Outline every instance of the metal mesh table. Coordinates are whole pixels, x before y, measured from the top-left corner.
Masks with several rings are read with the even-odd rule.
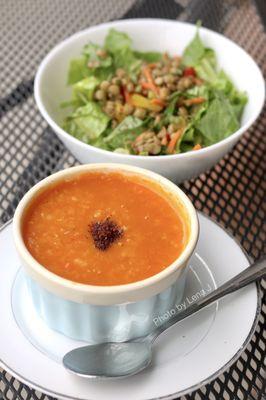
[[[255,2],[247,0],[178,0],[93,0],[0,0],[0,202],[0,226],[11,218],[20,198],[37,181],[58,170],[76,163],[74,159],[50,130],[38,112],[32,95],[34,74],[39,63],[44,56],[55,44],[76,31],[101,22],[118,18],[151,17],[175,18],[195,22],[200,19],[205,26],[221,32],[241,45],[254,58],[261,68],[266,74],[266,38],[262,19],[266,17],[266,4],[265,0]],[[251,257],[256,259],[265,253],[266,228],[265,223],[265,200],[266,108],[258,120],[231,152],[210,171],[194,180],[183,183],[182,187],[192,200],[197,208],[218,221],[238,239]],[[254,400],[265,399],[266,379],[265,357],[266,341],[266,283],[262,280],[261,287],[263,304],[258,326],[250,343],[239,359],[223,374],[196,392],[183,396],[181,400],[195,399]],[[37,392],[21,383],[0,368],[0,398],[13,400],[48,399],[45,395]]]

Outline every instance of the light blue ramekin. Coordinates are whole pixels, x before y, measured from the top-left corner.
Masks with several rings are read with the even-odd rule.
[[[119,164],[90,164],[67,169],[54,174],[35,185],[23,198],[16,209],[13,222],[13,230],[15,245],[28,279],[29,292],[36,310],[49,327],[75,339],[93,343],[98,343],[108,341],[123,341],[142,336],[150,332],[155,326],[155,320],[157,316],[162,315],[173,308],[182,298],[184,289],[187,263],[195,248],[198,237],[198,221],[195,209],[186,195],[174,184],[161,176],[147,170],[131,166]],[[186,221],[185,227],[188,237],[187,242],[180,256],[170,265],[160,272],[144,280],[128,284],[113,286],[97,286],[82,284],[65,279],[51,272],[36,261],[28,251],[23,240],[22,229],[25,213],[33,199],[53,184],[90,171],[99,171],[103,173],[117,172],[129,175],[137,175],[143,180],[144,184],[158,185],[172,203],[173,207],[177,205],[179,210],[181,209]]]
[[[63,299],[43,288],[35,281],[28,277],[27,282],[29,293],[36,311],[50,328],[74,339],[84,341],[93,344],[111,341],[125,341],[146,335],[156,327],[156,318],[170,311],[175,305],[180,303],[183,296],[185,284],[185,270],[177,281],[167,289],[160,293],[151,297],[141,301],[109,306],[103,306],[80,303]]]

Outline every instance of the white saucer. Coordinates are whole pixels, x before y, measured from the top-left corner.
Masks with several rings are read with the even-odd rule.
[[[0,342],[0,365],[11,374],[30,386],[57,398],[76,400],[96,399],[101,400],[145,400],[158,398],[171,399],[191,391],[215,378],[232,364],[247,345],[254,332],[259,314],[259,303],[258,292],[255,284],[227,297],[219,302],[184,321],[164,334],[156,341],[152,366],[138,375],[118,381],[101,381],[84,379],[68,373],[61,364],[63,353],[81,344],[50,330],[35,313],[27,293],[24,279],[14,247],[12,236],[12,224],[10,223],[0,230],[0,311],[1,319]],[[200,214],[200,238],[195,254],[191,259],[185,295],[185,306],[200,296],[204,295],[202,289],[210,290],[231,278],[249,265],[248,259],[234,239],[216,224],[206,217]]]
[[[38,315],[33,305],[31,298],[28,294],[28,289],[24,273],[21,267],[18,272],[14,281],[11,294],[12,300],[12,309],[15,320],[26,338],[39,350],[47,356],[61,364],[63,356],[69,351],[77,347],[84,346],[84,342],[76,341],[50,329]],[[174,310],[176,313],[189,305],[193,300],[193,295],[203,296],[202,288],[207,293],[215,289],[216,285],[208,266],[201,259],[198,254],[195,254],[188,271],[184,299],[180,304],[177,304]],[[197,330],[193,329],[194,320],[188,319],[180,325],[176,334],[181,338],[182,346],[178,348],[179,356],[190,353],[201,342],[211,328],[216,315],[217,305],[213,304],[210,308],[205,310],[198,317]],[[164,315],[157,317],[164,318]],[[165,318],[169,318],[167,314]]]

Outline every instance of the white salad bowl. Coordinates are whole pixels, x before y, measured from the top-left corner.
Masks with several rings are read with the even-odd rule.
[[[62,122],[67,113],[59,104],[71,98],[71,88],[67,86],[67,73],[70,60],[80,56],[83,46],[91,41],[101,45],[111,27],[127,33],[133,41],[133,47],[140,51],[151,51],[168,52],[172,55],[181,55],[184,49],[194,36],[196,31],[196,26],[188,23],[159,19],[136,19],[118,21],[102,24],[77,33],[56,46],[43,60],[38,70],[35,81],[34,90],[37,105],[42,115],[60,139],[74,156],[82,163],[92,163],[110,162],[134,165],[154,171],[176,182],[192,178],[209,169],[227,153],[257,118],[263,106],[265,95],[265,86],[263,77],[258,67],[251,57],[239,46],[222,35],[205,28],[200,28],[200,36],[205,45],[215,50],[218,66],[226,72],[236,86],[238,90],[246,92],[248,99],[242,117],[240,129],[222,141],[200,150],[175,155],[145,156],[128,155],[115,153],[91,146],[75,138],[62,129]]]
[[[197,214],[190,200],[176,185],[164,178],[147,170],[125,165],[107,163],[109,164],[90,164],[69,168],[52,175],[37,184],[29,190],[20,202],[15,213],[13,223],[13,230],[15,245],[25,273],[30,297],[37,312],[47,324],[51,328],[77,340],[84,340],[92,343],[110,341],[122,341],[127,340],[148,334],[154,327],[154,318],[165,313],[181,301],[184,290],[188,262],[196,246],[199,231]],[[99,286],[83,284],[70,281],[51,272],[36,261],[28,250],[24,242],[22,233],[25,214],[32,201],[41,193],[57,182],[61,182],[75,176],[91,171],[110,172],[115,171],[138,176],[149,182],[153,182],[161,187],[167,197],[171,198],[172,205],[181,208],[188,227],[188,240],[179,257],[170,265],[160,272],[146,279],[132,283],[112,286]]]

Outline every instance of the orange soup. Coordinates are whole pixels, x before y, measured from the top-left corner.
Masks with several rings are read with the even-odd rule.
[[[188,240],[188,224],[183,206],[175,201],[157,184],[135,175],[126,174],[115,172],[101,172],[91,171],[54,184],[36,197],[27,210],[23,222],[23,237],[27,248],[34,258],[47,269],[56,274],[69,280],[85,284],[96,285],[114,285],[127,284],[145,279],[158,273],[167,267],[180,255]]]

